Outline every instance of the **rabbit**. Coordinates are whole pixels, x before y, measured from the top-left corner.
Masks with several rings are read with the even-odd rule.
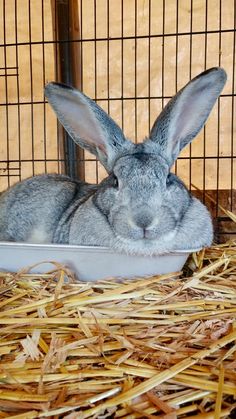
[[[197,199],[191,195],[181,180],[170,171],[181,150],[190,143],[202,128],[223,88],[227,77],[223,68],[212,68],[197,76],[184,87],[171,99],[157,118],[148,137],[141,143],[136,144],[125,138],[121,129],[94,101],[81,92],[72,87],[53,82],[46,85],[45,95],[60,121],[75,143],[94,154],[106,169],[108,176],[98,185],[93,185],[61,175],[53,174],[43,174],[19,182],[0,195],[0,240],[36,243],[52,243],[91,246],[106,246],[117,252],[141,255],[154,255],[186,249],[199,249],[211,245],[213,238],[213,229],[211,217],[206,207]]]

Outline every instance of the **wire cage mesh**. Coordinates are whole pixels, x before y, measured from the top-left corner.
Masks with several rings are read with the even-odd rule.
[[[201,191],[200,196],[209,206],[216,220],[219,234],[223,237],[234,234],[231,224],[218,208],[219,203],[233,212],[236,205],[236,157],[235,126],[235,34],[236,6],[233,0],[52,0],[0,0],[0,158],[0,191],[22,179],[40,173],[67,173],[73,176],[78,176],[89,182],[98,182],[106,175],[103,167],[88,153],[77,149],[59,126],[55,116],[44,98],[43,88],[48,81],[59,80],[79,87],[109,113],[123,129],[127,137],[139,143],[147,135],[157,115],[173,95],[192,78],[205,69],[215,66],[223,66],[228,74],[227,84],[205,127],[191,145],[183,151],[173,169],[185,182],[191,190],[194,184]],[[208,194],[215,200],[215,205],[208,201]]]

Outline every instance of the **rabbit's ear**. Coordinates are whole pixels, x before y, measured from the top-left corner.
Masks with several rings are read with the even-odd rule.
[[[71,87],[57,83],[48,83],[45,88],[45,95],[55,112],[59,120],[64,127],[75,142],[85,149],[96,155],[109,173],[112,169],[113,161],[131,145],[125,138],[121,130],[118,126],[95,102],[79,91]]]
[[[202,73],[192,80],[173,97],[163,110],[153,125],[149,138],[157,145],[160,151],[167,159],[171,166],[182,149],[194,138],[201,129],[206,121],[214,105],[224,86],[227,77],[225,71],[221,68],[212,68]]]

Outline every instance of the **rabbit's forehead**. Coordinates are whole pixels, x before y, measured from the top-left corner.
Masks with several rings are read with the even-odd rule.
[[[143,179],[152,177],[160,180],[166,178],[168,171],[168,166],[164,164],[163,160],[160,156],[144,153],[137,152],[130,155],[124,156],[119,159],[116,163],[114,168],[114,172],[116,175],[126,179],[131,178],[142,176]]]

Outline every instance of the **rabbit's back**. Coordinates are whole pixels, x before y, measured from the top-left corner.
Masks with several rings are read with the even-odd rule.
[[[89,188],[85,183],[73,180],[66,176],[60,175],[40,175],[25,180],[16,184],[0,196],[0,241],[21,241],[41,243],[49,243],[53,241],[53,236],[59,221],[62,215],[75,199],[79,199],[84,196]]]

